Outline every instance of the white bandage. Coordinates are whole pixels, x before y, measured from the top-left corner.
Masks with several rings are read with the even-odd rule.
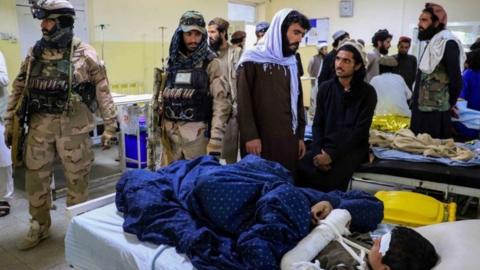
[[[380,244],[379,252],[383,255],[381,256],[385,256],[388,250],[389,250],[391,238],[391,232],[384,234],[381,239]]]
[[[334,239],[337,237],[337,233],[349,235],[346,225],[351,219],[351,215],[347,210],[341,209],[333,209],[323,222],[330,224],[322,224],[322,223],[315,228],[291,250],[284,255],[281,262],[281,269],[286,270],[299,269],[294,267],[294,263],[309,262],[318,255],[318,253]]]

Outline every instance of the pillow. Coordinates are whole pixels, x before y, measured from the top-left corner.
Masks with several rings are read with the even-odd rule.
[[[480,219],[473,219],[470,220],[442,223],[415,228],[415,229],[433,244],[440,258],[438,263],[434,270],[447,270],[458,269],[469,270],[480,269],[479,265],[480,261]]]

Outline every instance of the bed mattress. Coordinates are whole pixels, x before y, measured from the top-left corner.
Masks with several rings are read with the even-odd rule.
[[[183,255],[178,254],[173,247],[165,246],[158,246],[148,243],[139,241],[135,235],[124,232],[122,227],[123,221],[123,217],[117,210],[114,203],[105,206],[83,214],[73,218],[67,230],[65,240],[65,256],[67,263],[76,269],[101,270],[141,269],[172,270],[180,269],[185,270],[194,269],[188,258]]]

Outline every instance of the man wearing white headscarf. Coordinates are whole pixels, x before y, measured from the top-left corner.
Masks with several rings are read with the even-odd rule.
[[[302,98],[302,93],[295,53],[301,40],[310,27],[309,21],[303,14],[291,9],[282,9],[275,15],[269,28],[264,37],[264,42],[244,52],[239,63],[238,90],[238,119],[240,130],[241,151],[243,156],[247,154],[256,154],[266,159],[278,162],[295,173],[298,161],[305,154],[305,146],[303,142],[303,138],[305,127],[305,117]]]

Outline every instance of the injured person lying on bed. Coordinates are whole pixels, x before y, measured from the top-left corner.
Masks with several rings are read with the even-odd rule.
[[[318,225],[290,251],[285,254],[281,262],[281,270],[414,270],[430,270],[437,264],[438,256],[433,245],[419,233],[412,229],[404,227],[395,227],[392,231],[385,234],[378,239],[373,240],[373,245],[369,234],[351,234],[348,228],[351,218],[350,212],[343,209],[335,209],[323,219],[319,219],[325,214],[325,206],[319,206],[322,202],[312,207],[312,216],[317,219]],[[324,214],[319,217],[318,213]]]
[[[205,156],[189,161],[178,161],[156,172],[136,170],[126,172],[117,184],[116,203],[117,209],[124,214],[123,230],[135,234],[140,241],[147,241],[158,245],[162,244],[174,246],[178,253],[186,254],[195,268],[200,269],[279,269],[282,256],[293,248],[317,226],[311,221],[322,218],[330,212],[325,221],[336,220],[336,210],[348,216],[348,220],[341,219],[343,226],[348,223],[351,231],[363,233],[374,230],[383,218],[383,203],[373,196],[362,191],[334,192],[325,193],[311,189],[294,187],[290,172],[277,163],[264,160],[256,156],[248,156],[237,163],[223,166],[213,157]]]

